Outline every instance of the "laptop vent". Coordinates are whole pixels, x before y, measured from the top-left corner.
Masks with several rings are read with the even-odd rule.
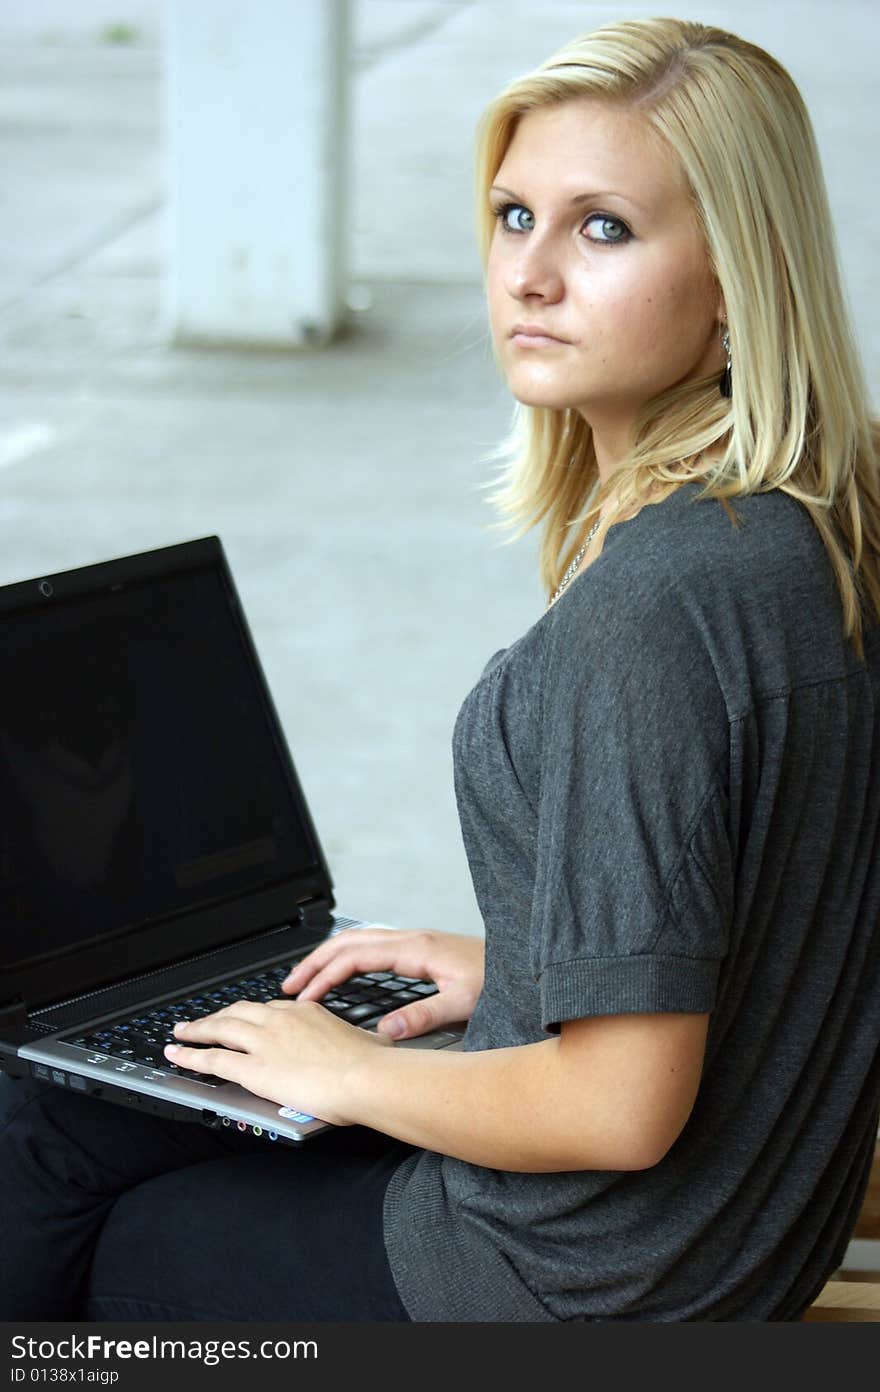
[[[30,1014],[29,1020],[36,1027],[50,1032],[85,1022],[98,1014],[113,1013],[144,1004],[154,997],[164,997],[170,992],[190,990],[223,974],[242,968],[256,967],[264,954],[266,959],[283,954],[287,936],[291,939],[290,947],[302,947],[302,931],[299,925],[283,925],[268,933],[228,948],[196,956],[174,966],[141,974],[119,985],[111,985]]]

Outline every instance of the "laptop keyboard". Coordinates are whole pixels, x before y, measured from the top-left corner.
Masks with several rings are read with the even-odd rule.
[[[274,966],[245,979],[216,985],[179,1001],[166,1002],[137,1017],[113,1022],[88,1035],[64,1041],[114,1058],[190,1078],[211,1086],[223,1085],[227,1080],[180,1067],[170,1062],[163,1054],[164,1045],[176,1042],[172,1028],[177,1021],[201,1018],[239,1000],[266,1002],[279,999],[296,1000],[295,996],[284,995],[279,987],[291,970],[289,964]],[[319,1003],[336,1015],[357,1026],[370,1028],[384,1015],[397,1008],[435,993],[438,989],[435,983],[386,971],[356,975],[326,992]],[[195,1044],[186,1047],[212,1047]]]

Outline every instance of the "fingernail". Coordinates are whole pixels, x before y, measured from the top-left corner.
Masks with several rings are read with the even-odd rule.
[[[385,1032],[396,1038],[402,1037],[406,1031],[405,1021],[398,1016],[383,1023],[383,1028]]]
[[[165,1046],[164,1052],[167,1054],[175,1054],[179,1051],[179,1047],[173,1044],[169,1044]]]

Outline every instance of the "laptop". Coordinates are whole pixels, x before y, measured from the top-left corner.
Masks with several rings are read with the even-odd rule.
[[[0,1069],[169,1118],[250,1132],[271,1142],[299,1144],[331,1126],[298,1108],[294,1078],[288,1105],[280,1106],[224,1080],[181,1069],[163,1058],[176,1019],[208,1014],[233,1000],[284,998],[279,986],[292,964],[337,931],[374,924],[336,912],[331,878],[219,537],[206,537],[0,588]],[[323,997],[322,1005],[361,1027],[374,1029],[382,1014],[436,990],[436,984],[387,972],[359,975]],[[390,1047],[461,1048],[466,1023],[462,1023]]]

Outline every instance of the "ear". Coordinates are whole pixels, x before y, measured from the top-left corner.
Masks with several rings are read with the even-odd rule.
[[[727,315],[726,306],[723,294],[719,288],[716,306],[716,315],[720,326],[727,323]]]

